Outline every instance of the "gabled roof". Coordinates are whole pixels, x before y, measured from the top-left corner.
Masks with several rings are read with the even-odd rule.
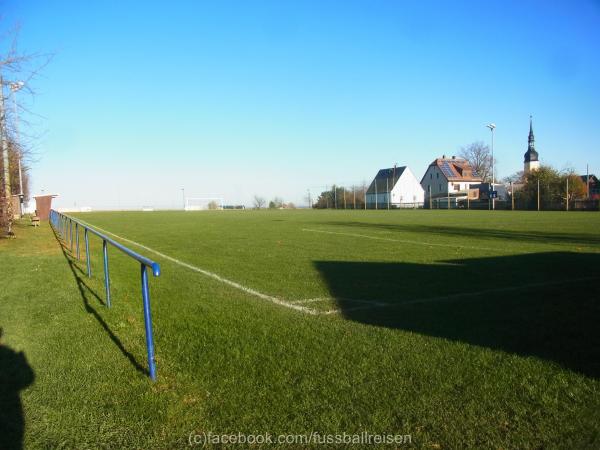
[[[403,167],[398,167],[379,170],[376,176],[370,185],[367,191],[367,194],[373,194],[377,191],[378,194],[386,192],[391,191],[405,170],[407,166],[401,166]]]
[[[588,176],[591,184],[596,183],[598,182],[598,178],[593,174],[589,174],[589,176],[588,175],[580,175],[581,178],[584,183],[587,183],[588,179]]]
[[[442,158],[438,158],[431,163],[429,167],[437,166],[447,180],[450,181],[481,182],[482,178],[477,173],[465,159],[453,157],[449,158],[443,157]],[[422,183],[425,179],[425,174],[421,181]]]

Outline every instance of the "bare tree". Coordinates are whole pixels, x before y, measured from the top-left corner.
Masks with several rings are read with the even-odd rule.
[[[13,31],[13,40],[6,50],[0,47],[0,150],[1,154],[0,163],[1,170],[0,175],[1,180],[0,187],[0,232],[7,235],[12,235],[12,226],[13,216],[11,196],[17,181],[19,188],[17,192],[25,195],[25,188],[28,184],[27,167],[22,164],[24,158],[30,154],[17,131],[17,118],[18,114],[16,98],[14,96],[17,90],[23,89],[31,94],[30,81],[34,79],[39,72],[50,60],[50,55],[31,54],[27,55],[21,54],[17,51],[17,32]],[[12,127],[9,127],[7,99],[5,86],[13,92],[13,107]],[[0,41],[4,41],[4,36],[0,36]],[[23,193],[19,186],[23,183]],[[16,166],[22,168],[16,172]],[[17,172],[20,178],[15,180]],[[25,109],[20,104],[19,109]],[[23,176],[23,181],[19,179]]]
[[[484,182],[491,182],[492,178],[492,155],[489,147],[480,141],[476,141],[465,147],[462,147],[459,153],[459,156],[465,159],[471,166],[476,173],[481,177]]]
[[[266,200],[264,198],[257,195],[255,195],[253,200],[254,208],[256,209],[260,209],[264,208],[266,204]]]

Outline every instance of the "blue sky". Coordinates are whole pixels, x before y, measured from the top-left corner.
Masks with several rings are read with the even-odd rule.
[[[44,118],[29,117],[35,134],[43,133],[36,145],[40,156],[32,171],[34,191],[60,192],[59,206],[92,206],[97,208],[181,205],[181,187],[191,196],[222,196],[227,203],[250,203],[254,194],[302,203],[307,190],[334,183],[349,184],[371,179],[380,168],[407,164],[419,179],[436,156],[458,154],[460,147],[479,140],[489,143],[491,134],[484,124],[497,123],[495,147],[500,177],[521,169],[527,140],[529,114],[533,114],[537,148],[543,161],[560,169],[570,166],[583,173],[588,162],[591,171],[600,172],[600,109],[600,3],[589,1],[556,2],[520,1],[516,2],[292,1],[57,2],[0,0],[2,30],[21,24],[19,43],[22,52],[55,53],[52,62],[35,82],[36,98],[23,98],[29,109]]]

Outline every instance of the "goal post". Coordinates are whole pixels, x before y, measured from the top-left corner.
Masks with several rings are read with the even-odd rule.
[[[219,197],[185,197],[185,211],[191,211],[214,210],[223,210],[223,198]]]

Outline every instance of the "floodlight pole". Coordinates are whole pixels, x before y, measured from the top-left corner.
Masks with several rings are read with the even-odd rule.
[[[17,153],[19,184],[20,191],[19,195],[20,207],[20,216],[23,217],[24,207],[24,195],[23,191],[22,168],[21,164],[22,156],[19,140],[18,115],[18,107],[17,103],[16,94],[20,89],[24,87],[24,82],[20,81],[8,84],[12,93],[13,101],[14,112],[15,130],[15,149]]]
[[[496,127],[495,123],[491,123],[485,126],[491,130],[491,153],[492,158],[491,162],[492,174],[492,190],[490,191],[494,191],[495,178],[494,157],[494,131]],[[492,198],[492,210],[495,210],[495,198]]]
[[[5,204],[2,209],[2,213],[6,216],[6,233],[9,237],[12,233],[12,210],[11,189],[9,165],[8,146],[8,139],[6,125],[5,108],[4,110],[3,81],[1,74],[0,77],[0,140],[3,163],[4,199]]]

